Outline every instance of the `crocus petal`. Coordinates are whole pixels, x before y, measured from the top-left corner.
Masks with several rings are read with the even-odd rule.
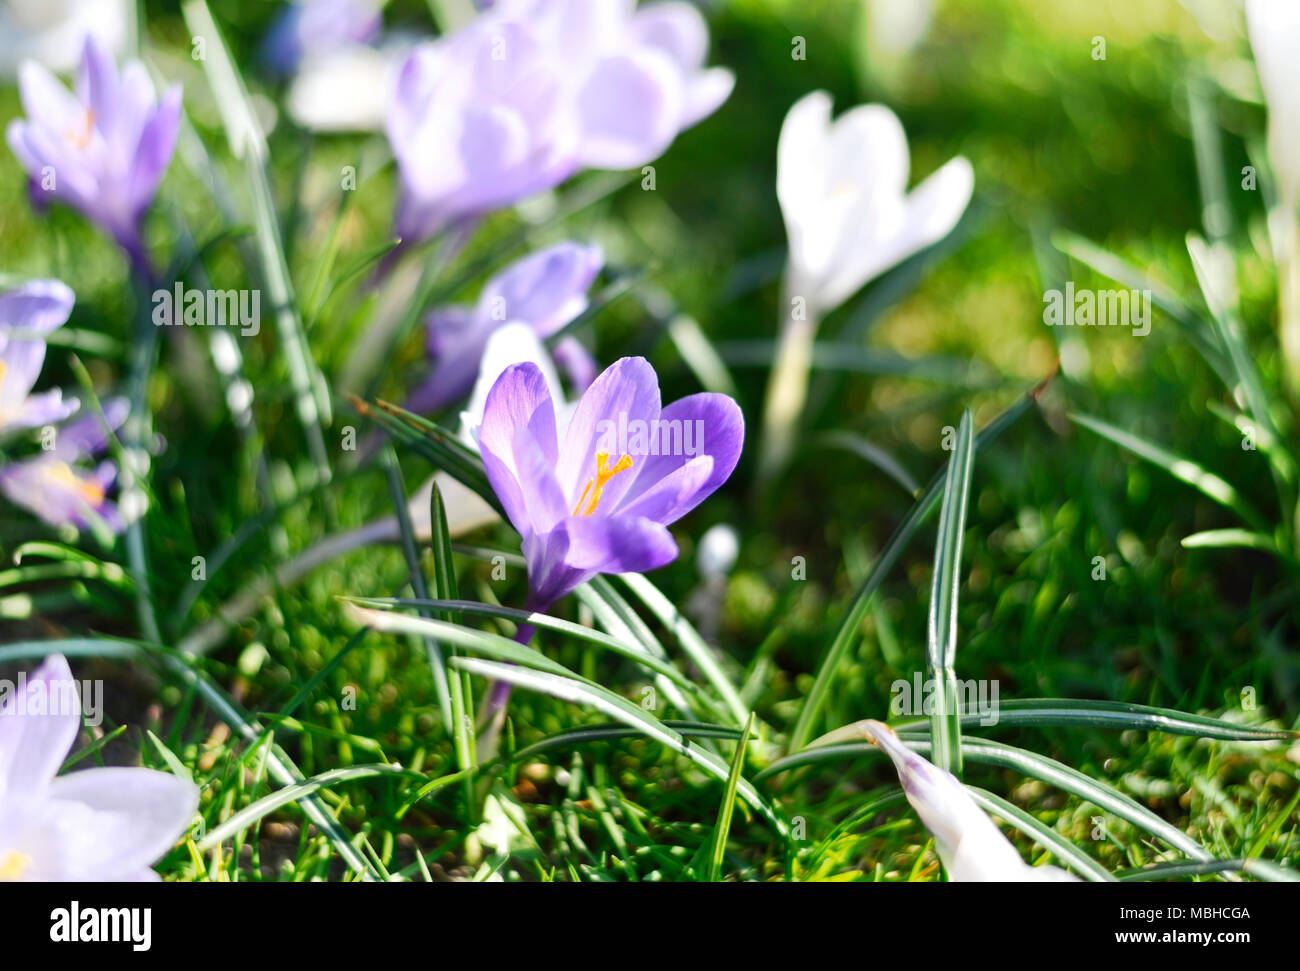
[[[524,481],[516,465],[515,446],[517,431],[526,430],[550,465],[554,466],[557,447],[553,403],[543,375],[536,365],[526,363],[509,366],[497,380],[488,394],[481,423],[479,441],[487,475],[512,524],[523,535],[532,531],[527,505],[522,489],[532,484]]]
[[[64,400],[60,389],[29,395],[12,411],[7,410],[3,397],[4,388],[0,388],[0,430],[35,428],[56,424],[76,412],[79,403],[74,399]]]
[[[1249,38],[1268,108],[1268,152],[1270,161],[1277,176],[1284,201],[1292,208],[1300,201],[1300,59],[1297,55],[1297,44],[1300,40],[1300,6],[1291,0],[1246,0],[1245,9]]]
[[[477,493],[445,473],[439,472],[427,480],[412,496],[408,504],[408,513],[415,536],[423,542],[428,542],[432,536],[431,513],[432,488],[436,482],[441,496],[449,535],[454,539],[483,526],[500,520],[497,512]]]
[[[173,86],[163,96],[156,110],[143,127],[135,154],[135,163],[128,192],[134,214],[141,212],[147,207],[155,194],[174,153],[179,129],[181,98],[181,86]]]
[[[596,359],[576,337],[566,336],[556,343],[553,353],[554,361],[564,370],[573,388],[580,393],[585,391],[595,379],[598,369]]]
[[[739,460],[744,440],[744,418],[739,406],[729,396],[713,393],[700,393],[680,399],[664,408],[660,416],[655,444],[659,453],[646,456],[619,507],[622,514],[650,516],[663,523],[672,523],[691,510],[729,478]],[[698,460],[704,457],[711,459],[706,468]],[[683,473],[687,465],[694,465],[691,472]]]
[[[0,349],[3,348],[4,330],[11,329],[46,334],[63,325],[70,315],[75,299],[74,293],[66,284],[54,279],[39,279],[26,282],[0,293]]]
[[[620,515],[612,516],[575,517],[564,524],[570,542],[565,562],[581,570],[610,573],[643,572],[658,568],[674,560],[679,552],[677,546],[666,526],[647,518]]]
[[[708,28],[703,16],[697,8],[679,0],[669,0],[640,8],[631,19],[629,26],[630,33],[641,42],[659,48],[669,55],[681,69],[695,69],[701,67],[706,59],[709,41]]]
[[[974,184],[974,170],[965,158],[957,157],[947,163],[913,190],[906,198],[900,213],[901,225],[897,231],[885,235],[873,245],[861,245],[847,239],[844,248],[847,258],[840,268],[827,279],[822,289],[821,299],[829,306],[836,306],[871,279],[912,255],[944,238],[956,226],[970,201]]]
[[[863,725],[870,737],[892,760],[908,800],[934,838],[937,851],[951,879],[955,882],[1026,881],[1073,879],[1055,867],[1031,867],[1025,864],[1011,843],[979,807],[959,780],[912,751],[883,723],[868,720]]]
[[[28,676],[22,699],[15,694],[0,712],[0,802],[10,793],[42,791],[55,776],[76,739],[82,723],[80,705],[71,671],[63,655],[53,655]]]
[[[610,365],[583,394],[571,422],[560,453],[558,472],[560,484],[571,505],[578,503],[584,484],[596,474],[596,455],[601,438],[617,432],[622,422],[643,421],[649,427],[660,415],[661,403],[657,377],[648,361],[639,357],[624,357]],[[612,477],[605,487],[602,502],[614,509],[630,485],[632,477],[624,473]],[[611,459],[616,462],[620,456],[614,454]]]
[[[734,73],[727,68],[709,68],[697,74],[688,82],[681,124],[683,128],[689,128],[715,112],[730,96],[735,86],[736,79]]]
[[[85,109],[73,94],[45,67],[29,60],[21,66],[19,73],[19,92],[24,114],[31,120],[39,119],[45,124],[59,131],[72,130],[84,122]]]
[[[511,322],[500,327],[492,333],[485,346],[479,366],[478,377],[461,420],[461,440],[471,447],[478,449],[478,434],[489,391],[503,372],[512,364],[531,363],[541,372],[553,403],[563,401],[561,387],[551,358],[531,327],[521,322]],[[557,425],[557,433],[562,436],[564,429]]]
[[[578,94],[577,107],[582,123],[581,163],[591,168],[624,169],[640,166],[662,154],[677,134],[685,103],[683,76],[666,54],[649,47],[603,60],[596,66]]]
[[[52,456],[68,462],[99,453],[108,445],[108,431],[117,431],[124,424],[130,409],[130,401],[124,397],[115,397],[101,401],[102,417],[93,409],[59,430]]]
[[[91,816],[81,816],[77,830],[63,834],[79,870],[89,879],[112,879],[118,874],[132,873],[158,860],[176,843],[190,822],[198,805],[198,789],[193,783],[164,772],[144,768],[116,767],[77,771],[55,779],[48,790],[52,805],[69,804],[91,810]]]
[[[94,126],[105,132],[116,132],[118,117],[118,72],[110,56],[93,37],[87,37],[83,46],[81,66],[78,78],[79,101],[90,111]]]
[[[517,262],[487,283],[479,299],[477,310],[479,318],[523,321],[531,324],[540,336],[547,337],[579,315],[587,306],[586,293],[603,265],[603,253],[599,246],[586,246],[570,242],[565,242],[538,251]]]
[[[565,497],[555,476],[553,450],[549,457],[529,426],[521,426],[516,429],[512,449],[517,478],[522,487],[522,494],[530,528],[537,533],[548,533],[567,516],[568,511]],[[554,442],[553,425],[549,433]]]

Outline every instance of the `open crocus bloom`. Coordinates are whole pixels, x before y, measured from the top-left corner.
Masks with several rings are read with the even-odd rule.
[[[84,469],[81,463],[106,449],[108,440],[99,414],[85,414],[58,430],[54,448],[0,468],[0,489],[10,501],[27,509],[52,526],[71,524],[85,529],[101,524],[115,534],[125,529],[125,523],[116,503],[106,497],[117,476],[117,466],[111,461],[103,461],[92,469]],[[123,424],[129,411],[129,403],[122,397],[103,402],[104,417],[114,431]]]
[[[883,750],[893,762],[907,799],[933,837],[940,858],[951,880],[957,882],[1071,881],[1077,878],[1062,869],[1051,866],[1028,866],[1020,857],[1014,847],[976,803],[961,782],[950,773],[937,767],[908,748],[886,724],[872,720],[860,723],[869,740]]]
[[[111,58],[93,38],[86,38],[75,95],[36,62],[25,62],[20,70],[19,87],[26,118],[13,120],[7,128],[7,142],[27,173],[35,205],[56,199],[71,205],[111,234],[139,266],[145,266],[140,235],[141,223],[168,166],[174,151],[179,123],[181,94],[179,86],[171,87],[158,102],[149,75],[140,61],[128,61],[119,74]]]
[[[636,9],[634,0],[503,0],[459,30],[414,51],[401,70],[386,127],[403,180],[396,232],[407,240],[426,238],[451,223],[513,204],[537,192],[554,187],[582,168],[634,168],[659,157],[680,131],[713,112],[728,97],[735,79],[723,69],[704,70],[709,35],[701,14],[687,3],[669,2]]]
[[[198,805],[198,789],[190,782],[160,771],[143,768],[95,768],[55,777],[81,730],[81,709],[75,681],[64,657],[56,655],[47,659],[0,711],[0,881],[134,881],[159,879],[149,867],[177,843]]]
[[[115,55],[121,51],[126,38],[132,0],[7,0],[0,8],[0,75],[12,78],[22,61],[31,59],[59,73],[74,69],[84,37],[94,36],[106,50]]]
[[[691,510],[729,477],[739,459],[744,437],[743,417],[737,404],[725,395],[704,393],[688,396],[662,409],[656,373],[646,360],[629,356],[614,363],[584,393],[563,437],[559,435],[552,394],[541,371],[533,364],[513,365],[504,371],[487,396],[479,439],[487,476],[513,526],[520,532],[529,575],[531,609],[543,610],[598,572],[642,572],[662,566],[677,557],[677,546],[666,527]]]
[[[36,394],[30,394],[42,368],[46,347],[42,337],[65,323],[71,311],[75,297],[67,286],[56,280],[34,280],[0,293],[0,433],[59,422],[76,410],[77,402],[64,400],[58,389]]]
[[[828,313],[872,278],[948,234],[963,214],[973,192],[973,172],[966,158],[954,158],[908,194],[909,154],[903,127],[892,111],[883,105],[856,106],[832,123],[830,95],[820,90],[804,97],[791,108],[784,121],[778,144],[777,192],[786,224],[789,244],[789,289],[793,296],[804,296],[812,313]]]
[[[588,305],[587,292],[604,263],[600,247],[566,242],[536,252],[509,266],[486,283],[475,307],[450,306],[436,309],[426,321],[428,351],[436,362],[433,372],[407,403],[408,410],[424,413],[437,410],[463,397],[472,388],[490,336],[507,322],[526,323],[538,338],[547,338],[578,316]],[[570,337],[562,341],[570,374],[579,376],[592,369],[585,349]]]

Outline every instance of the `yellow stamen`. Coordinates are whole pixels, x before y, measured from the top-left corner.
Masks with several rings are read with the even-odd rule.
[[[74,128],[69,130],[65,135],[65,140],[71,145],[79,149],[84,150],[89,147],[95,124],[96,116],[93,108],[86,108],[84,114],[84,128],[80,131]]]
[[[593,515],[602,495],[604,486],[618,473],[633,467],[633,460],[625,453],[614,466],[608,466],[609,452],[597,451],[596,456],[597,468],[595,477],[588,481],[573,512],[574,517],[581,515],[588,517]],[[584,511],[583,506],[590,492],[590,500]]]
[[[0,881],[13,881],[19,879],[22,873],[32,861],[30,856],[12,849],[0,858]]]
[[[105,496],[104,488],[98,481],[91,479],[84,479],[77,476],[65,462],[54,462],[49,466],[48,473],[55,481],[76,491],[89,506],[96,508],[103,503]]]

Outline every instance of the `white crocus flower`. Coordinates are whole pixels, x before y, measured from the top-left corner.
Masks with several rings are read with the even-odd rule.
[[[1278,272],[1281,342],[1289,384],[1294,393],[1300,393],[1300,221],[1300,55],[1300,4],[1294,0],[1246,0],[1247,28],[1269,114],[1267,142],[1269,159],[1278,187],[1278,203],[1269,216],[1269,225]]]
[[[947,235],[957,223],[971,198],[974,179],[969,161],[956,157],[908,193],[909,157],[906,135],[896,115],[884,105],[859,105],[832,122],[830,95],[819,90],[802,98],[786,115],[778,145],[777,192],[789,235],[789,281],[792,294],[805,297],[814,312],[826,314],[879,274]]]
[[[937,851],[950,879],[955,882],[992,882],[1071,881],[1079,879],[1055,866],[1030,866],[1023,861],[1012,844],[974,800],[961,782],[950,773],[934,765],[914,752],[885,724],[871,719],[858,724],[864,735],[891,757],[907,799],[933,837]]]
[[[820,90],[803,97],[787,113],[778,142],[777,192],[787,229],[789,252],[785,284],[785,317],[768,391],[764,418],[763,475],[782,469],[793,447],[796,422],[802,412],[818,321],[873,278],[950,233],[971,199],[975,179],[969,162],[963,157],[954,158],[908,193],[909,157],[906,135],[896,115],[884,105],[859,105],[832,122],[830,95]]]
[[[551,356],[530,325],[520,322],[511,322],[501,326],[490,337],[481,359],[478,377],[468,402],[460,417],[459,439],[469,448],[478,451],[478,432],[489,391],[504,370],[515,363],[534,363],[541,371],[556,407],[556,424],[561,440],[577,405],[566,401]],[[430,503],[433,482],[437,483],[444,504],[449,534],[457,536],[498,520],[498,514],[483,498],[444,472],[438,472],[419,489],[411,499],[409,511],[413,529],[419,539],[431,536]]]
[[[71,71],[79,64],[85,38],[92,35],[113,57],[121,54],[126,39],[133,0],[6,0],[0,7],[0,76],[15,77],[22,61],[29,59],[37,61],[52,71],[62,73]]]
[[[134,881],[159,879],[149,867],[175,845],[193,816],[198,804],[198,790],[191,782],[161,771],[135,767],[96,768],[55,776],[77,738],[81,725],[81,705],[67,660],[57,655],[46,660],[0,709],[0,881]]]

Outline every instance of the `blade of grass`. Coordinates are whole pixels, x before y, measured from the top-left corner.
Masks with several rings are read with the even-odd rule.
[[[738,786],[741,779],[747,748],[746,740],[751,738],[754,726],[754,713],[750,712],[740,740],[737,744],[735,754],[726,783],[713,838],[708,874],[708,882],[720,882],[722,874],[722,867],[733,816]]]
[[[1067,415],[1074,422],[1096,433],[1136,455],[1163,469],[1171,475],[1196,489],[1208,498],[1236,513],[1258,528],[1263,528],[1262,520],[1246,502],[1233,486],[1216,474],[1149,441],[1089,415],[1073,412]]]
[[[812,729],[827,699],[829,690],[869,608],[874,594],[926,519],[937,505],[946,474],[946,468],[935,475],[922,495],[888,541],[849,605],[826,654],[818,668],[813,685],[801,709],[787,748],[791,753],[801,750],[812,736]],[[997,417],[976,437],[977,448],[983,448],[1025,413],[1037,400],[1050,380],[1051,376],[1033,388]]]
[[[927,653],[928,675],[934,688],[934,709],[930,724],[936,765],[959,776],[962,768],[960,711],[956,699],[955,661],[957,645],[957,612],[961,570],[961,552],[974,458],[973,419],[967,408],[959,422],[953,455],[946,468],[944,491],[937,533],[927,631]]]
[[[691,744],[678,733],[650,716],[638,706],[598,685],[586,683],[571,676],[560,676],[541,670],[530,670],[522,667],[471,658],[458,657],[451,660],[452,665],[486,678],[510,682],[514,686],[548,695],[567,702],[589,706],[659,742],[697,765],[715,778],[725,783],[729,777],[729,767],[714,754]],[[739,794],[753,808],[784,838],[787,832],[787,826],[751,784],[742,779],[737,782]]]

